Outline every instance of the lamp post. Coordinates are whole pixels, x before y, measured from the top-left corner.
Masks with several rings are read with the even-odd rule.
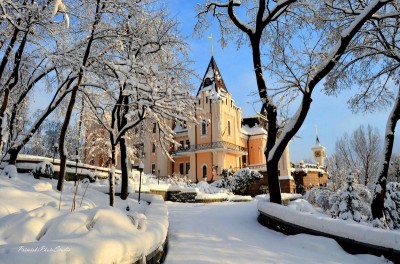
[[[51,176],[51,180],[53,178],[55,170],[55,164],[54,162],[56,153],[58,150],[58,145],[59,147],[58,143],[54,143],[53,148],[53,176]]]
[[[53,148],[53,165],[54,167],[54,162],[56,153],[58,150],[58,143],[54,143]]]
[[[144,165],[142,161],[140,161],[139,167],[138,169],[140,173],[139,182],[139,188],[138,203],[140,204],[141,188],[141,179],[142,173],[144,169]]]

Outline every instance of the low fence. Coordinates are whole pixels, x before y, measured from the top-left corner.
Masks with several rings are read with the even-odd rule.
[[[291,222],[286,221],[280,217],[271,213],[259,209],[259,215],[258,219],[259,223],[269,228],[287,235],[306,234],[326,237],[334,239],[343,249],[351,254],[372,254],[378,256],[384,256],[395,263],[399,263],[400,259],[400,250],[383,245],[379,245],[365,242],[366,241],[358,241],[356,238],[340,236],[340,235],[322,231],[310,228],[299,224],[295,224]],[[392,239],[388,237],[388,241]],[[354,232],[358,232],[355,229]]]
[[[71,161],[67,161],[66,168],[66,180],[75,180],[75,173],[78,178],[84,178],[94,174],[100,179],[107,179],[111,169],[102,167]],[[54,178],[58,179],[58,175],[60,168],[60,159],[54,159],[54,163],[52,158],[45,157],[20,154],[17,159],[15,164],[18,172],[23,173],[30,172],[34,169],[36,165],[44,161],[49,162],[53,164],[54,174]],[[0,165],[0,169],[2,169],[9,163],[5,159]],[[117,177],[121,175],[121,170],[115,170],[115,174]]]

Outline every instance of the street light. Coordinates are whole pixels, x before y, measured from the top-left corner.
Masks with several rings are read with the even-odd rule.
[[[54,164],[55,157],[57,150],[58,152],[58,143],[55,143],[53,146],[53,166]]]
[[[55,168],[55,163],[54,163],[56,152],[58,151],[58,147],[59,147],[58,143],[54,143],[53,148],[53,174],[54,176]],[[52,176],[49,178],[51,179],[54,177]]]
[[[138,203],[140,204],[141,187],[141,179],[142,173],[144,169],[144,165],[142,161],[140,161],[138,169],[140,173],[139,182],[139,190]]]

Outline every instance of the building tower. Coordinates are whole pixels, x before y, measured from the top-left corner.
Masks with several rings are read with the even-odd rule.
[[[324,167],[324,160],[326,156],[325,151],[325,147],[321,145],[317,134],[316,139],[316,145],[312,148],[313,154],[315,160],[318,164],[320,167]]]

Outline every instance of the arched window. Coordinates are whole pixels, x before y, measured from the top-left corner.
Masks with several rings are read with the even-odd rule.
[[[207,122],[204,118],[202,121],[201,130],[201,135],[206,135],[207,133]]]
[[[228,131],[228,136],[231,136],[231,123],[232,122],[228,121],[228,129],[227,127]]]
[[[202,167],[202,172],[203,178],[206,178],[207,176],[207,167],[208,166],[204,165]]]

